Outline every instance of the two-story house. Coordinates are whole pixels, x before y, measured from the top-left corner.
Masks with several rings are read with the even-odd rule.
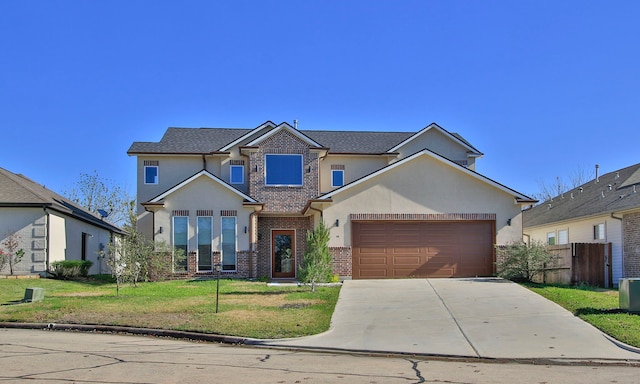
[[[285,123],[276,124],[268,121],[254,129],[201,128],[169,128],[159,142],[134,142],[127,153],[137,157],[138,230],[150,239],[167,242],[188,255],[186,262],[176,266],[176,271],[190,275],[211,274],[216,263],[222,263],[222,274],[237,277],[295,278],[306,246],[306,235],[321,219],[330,229],[334,271],[343,278],[444,277],[488,276],[494,273],[494,245],[520,240],[522,236],[522,206],[531,204],[534,200],[476,172],[476,159],[484,155],[458,135],[432,124],[417,132],[312,131]]]

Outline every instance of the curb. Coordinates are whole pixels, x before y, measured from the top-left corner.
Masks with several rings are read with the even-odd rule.
[[[279,350],[356,355],[391,357],[403,357],[410,356],[429,360],[494,363],[501,364],[510,363],[540,365],[578,366],[631,366],[640,367],[640,361],[636,360],[561,358],[498,358],[408,353],[358,350],[335,348],[306,347],[300,346],[285,346],[279,345],[271,340],[256,339],[194,332],[118,326],[70,324],[0,322],[0,328],[15,329],[25,329],[49,331],[76,331],[74,332],[125,334],[141,336],[163,337],[184,340],[221,343],[242,346]]]
[[[183,331],[141,328],[118,326],[96,325],[68,324],[42,323],[24,323],[0,322],[0,328],[27,329],[43,330],[64,331],[94,332],[109,333],[116,333],[138,335],[161,337],[199,341],[214,342],[239,345],[246,343],[247,338]]]

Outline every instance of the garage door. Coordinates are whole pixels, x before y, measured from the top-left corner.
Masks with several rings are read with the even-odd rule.
[[[430,278],[437,277],[464,277],[489,276],[493,274],[494,221],[468,221],[446,222],[440,221],[418,222],[387,221],[383,222],[355,222],[352,227],[352,239],[353,243],[352,258],[353,279],[416,277]]]

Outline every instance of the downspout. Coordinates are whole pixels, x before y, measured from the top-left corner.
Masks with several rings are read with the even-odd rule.
[[[207,170],[207,167],[206,154],[202,154],[203,168],[203,170]]]

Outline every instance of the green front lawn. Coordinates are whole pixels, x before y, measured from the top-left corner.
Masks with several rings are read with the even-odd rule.
[[[315,293],[310,293],[310,288],[284,285],[269,287],[267,283],[220,279],[219,313],[215,314],[216,298],[216,280],[186,280],[140,284],[136,287],[126,286],[120,289],[120,296],[116,297],[115,284],[109,279],[88,279],[84,282],[43,279],[1,279],[0,284],[0,322],[22,322],[114,325],[190,331],[258,338],[288,338],[321,333],[329,328],[331,318],[339,293],[340,287],[317,287]],[[26,287],[42,287],[45,292],[45,301],[32,303],[20,303]]]
[[[619,309],[619,296],[617,290],[606,290],[589,287],[572,287],[531,284],[524,284],[527,288],[556,303],[568,310],[583,320],[618,340],[629,345],[640,347],[640,315],[628,313]]]

